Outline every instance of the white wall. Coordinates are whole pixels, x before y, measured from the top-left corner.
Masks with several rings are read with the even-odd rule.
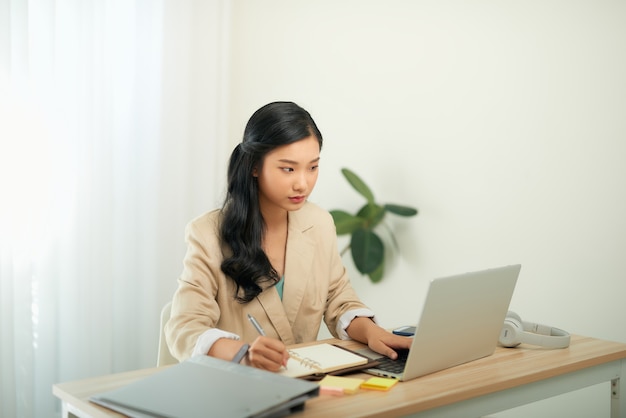
[[[436,276],[512,263],[524,265],[511,307],[526,319],[551,324],[579,334],[626,342],[626,284],[623,259],[626,247],[626,39],[626,2],[605,0],[455,1],[351,1],[233,0],[232,7],[230,98],[230,137],[239,142],[245,121],[256,108],[272,100],[294,100],[311,112],[325,137],[320,180],[312,199],[326,208],[357,209],[363,203],[339,174],[340,167],[351,167],[367,181],[380,201],[418,206],[420,215],[412,219],[389,219],[397,227],[401,253],[392,263],[382,284],[373,285],[356,273],[346,256],[355,288],[387,327],[414,321],[428,279]],[[608,385],[501,414],[511,416],[587,416],[608,416]]]

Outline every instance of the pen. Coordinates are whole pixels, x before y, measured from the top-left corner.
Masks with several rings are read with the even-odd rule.
[[[260,325],[254,317],[250,314],[248,314],[248,318],[257,331],[261,336],[265,336],[266,335],[264,331]]]
[[[250,314],[247,315],[249,320],[257,331],[261,336],[266,336],[266,335],[262,327],[261,326],[254,317]],[[284,365],[283,363],[283,367],[285,368],[285,371],[287,369],[286,360]]]

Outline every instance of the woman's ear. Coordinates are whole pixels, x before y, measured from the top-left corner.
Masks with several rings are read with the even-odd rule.
[[[252,172],[253,177],[258,177],[258,173],[257,166],[254,166]]]

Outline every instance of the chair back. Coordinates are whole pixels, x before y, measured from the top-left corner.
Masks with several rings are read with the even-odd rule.
[[[169,350],[165,337],[164,329],[165,325],[170,317],[170,313],[172,301],[168,301],[164,306],[161,311],[160,320],[160,328],[159,341],[157,362],[157,366],[162,366],[174,364],[178,363],[177,359],[173,357]]]

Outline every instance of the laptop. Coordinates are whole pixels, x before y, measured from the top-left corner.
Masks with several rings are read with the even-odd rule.
[[[365,372],[379,376],[395,378],[404,381],[475,360],[493,354],[505,319],[521,267],[520,264],[502,267],[434,279],[429,284],[427,294],[410,349],[399,351],[399,358],[395,361],[368,349],[356,350],[361,354],[379,362],[376,367],[365,369]]]
[[[307,400],[319,395],[319,387],[318,383],[292,378],[203,355],[200,355],[119,388],[92,396],[90,401],[133,418],[162,417],[188,418],[213,416],[218,417],[254,417],[259,418],[282,417],[303,409]]]

